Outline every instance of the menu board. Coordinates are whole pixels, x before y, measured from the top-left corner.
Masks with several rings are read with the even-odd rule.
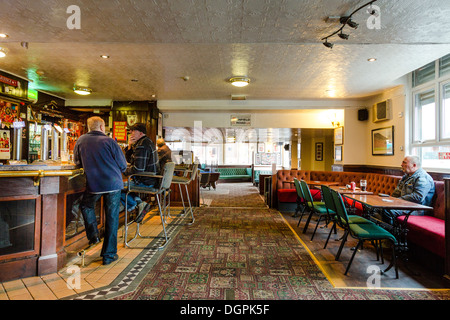
[[[113,124],[113,138],[117,141],[127,141],[127,122],[125,121],[114,121]]]

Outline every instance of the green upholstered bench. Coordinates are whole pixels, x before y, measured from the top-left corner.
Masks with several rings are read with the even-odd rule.
[[[251,172],[251,168],[217,168],[215,171],[220,173],[220,177],[219,180],[236,181],[251,181],[252,176]]]

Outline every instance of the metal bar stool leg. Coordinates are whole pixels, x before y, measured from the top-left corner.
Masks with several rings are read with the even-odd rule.
[[[188,193],[188,188],[187,184],[185,184],[185,188],[187,196],[189,207],[191,215],[192,221],[189,223],[187,224],[189,225],[193,224],[195,220],[192,207],[190,200],[189,191]]]
[[[182,189],[181,184],[178,184],[181,198],[183,207],[183,211],[182,215],[184,215],[186,213],[186,209],[184,201]]]

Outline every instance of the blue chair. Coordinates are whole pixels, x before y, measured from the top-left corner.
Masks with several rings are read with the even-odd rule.
[[[337,218],[338,223],[344,228],[345,232],[341,247],[345,242],[349,234],[358,241],[344,274],[347,275],[356,253],[361,246],[363,245],[364,241],[372,241],[377,249],[377,258],[378,256],[378,246],[381,248],[382,263],[384,263],[381,242],[383,240],[389,240],[392,244],[392,249],[393,251],[391,265],[383,272],[387,272],[393,265],[395,268],[396,279],[398,279],[398,270],[396,253],[397,239],[390,233],[381,227],[373,223],[349,223],[349,218],[344,203],[340,194],[333,190],[331,190],[332,197],[336,208]]]

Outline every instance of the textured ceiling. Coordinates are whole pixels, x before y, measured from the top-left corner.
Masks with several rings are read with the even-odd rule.
[[[81,99],[70,90],[74,84],[91,87],[94,93],[86,99],[128,100],[227,100],[233,94],[246,95],[248,100],[311,99],[329,99],[327,90],[336,90],[335,98],[360,99],[394,86],[399,78],[417,68],[450,52],[450,0],[378,0],[374,4],[380,7],[380,29],[368,29],[366,22],[370,16],[363,8],[352,17],[360,25],[357,30],[347,27],[343,30],[350,35],[349,40],[342,40],[335,36],[328,40],[336,44],[331,50],[323,46],[321,39],[339,28],[341,24],[326,17],[347,15],[369,1],[341,0],[210,0],[95,0],[66,1],[46,0],[23,1],[1,0],[0,5],[0,31],[8,34],[9,38],[0,41],[0,46],[8,50],[7,58],[0,59],[0,69],[32,80],[34,87],[66,99]],[[81,11],[81,29],[69,30],[66,23],[71,14],[66,12],[71,4],[77,4]],[[252,81],[246,88],[234,88],[227,81],[230,76],[247,75]],[[369,63],[366,59],[376,57],[377,62]],[[101,54],[110,55],[110,59],[100,59]],[[21,42],[28,42],[28,48],[22,47]]]

